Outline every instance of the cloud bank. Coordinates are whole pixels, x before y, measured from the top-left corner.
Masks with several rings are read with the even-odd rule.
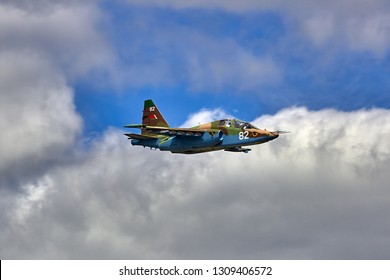
[[[0,256],[6,258],[179,259],[290,259],[387,259],[389,255],[386,245],[390,231],[390,224],[386,223],[386,216],[389,210],[390,191],[388,187],[390,160],[389,134],[390,111],[380,109],[364,110],[348,113],[332,110],[310,111],[304,108],[289,108],[273,116],[263,116],[254,121],[258,126],[273,129],[285,128],[293,132],[267,144],[255,147],[248,155],[219,152],[192,156],[170,154],[131,146],[119,130],[111,129],[86,152],[69,162],[48,171],[34,184],[23,185],[25,192],[12,198],[1,218],[8,226],[2,228]]]
[[[0,176],[1,187],[17,190],[20,181],[29,180],[41,174],[45,168],[66,160],[65,154],[71,150],[82,129],[82,120],[76,111],[73,99],[74,90],[68,84],[73,79],[84,75],[105,61],[109,54],[109,50],[100,36],[95,30],[95,26],[99,13],[93,5],[80,5],[70,2],[65,5],[59,1],[54,2],[40,1],[43,9],[34,9],[35,5],[31,5],[30,1],[7,1],[0,6],[0,129],[4,132],[0,140],[0,152],[2,159],[0,166]]]
[[[15,181],[22,180],[26,176],[36,174],[39,168],[62,160],[64,154],[74,143],[75,139],[81,128],[81,118],[76,114],[72,98],[73,93],[61,75],[46,61],[33,53],[21,52],[17,53],[1,52],[0,57],[0,129],[4,132],[0,140],[0,152],[2,159],[0,165],[0,170],[2,187],[17,188],[13,185]]]

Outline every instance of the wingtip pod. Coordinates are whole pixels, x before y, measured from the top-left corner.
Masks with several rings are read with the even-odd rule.
[[[141,124],[131,124],[127,125],[124,125],[125,128],[143,128],[147,125]]]

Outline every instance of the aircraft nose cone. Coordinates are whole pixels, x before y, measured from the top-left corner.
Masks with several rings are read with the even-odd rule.
[[[279,136],[279,134],[275,132],[272,132],[271,138],[274,139],[278,138]]]

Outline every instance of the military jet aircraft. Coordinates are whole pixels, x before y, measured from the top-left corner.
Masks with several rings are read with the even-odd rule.
[[[278,137],[282,133],[287,133],[283,131],[269,131],[260,129],[250,123],[234,119],[224,119],[211,122],[188,128],[171,128],[166,121],[153,101],[150,99],[145,101],[142,120],[142,124],[135,124],[125,125],[126,128],[137,128],[141,129],[141,134],[128,133],[124,134],[131,140],[132,145],[137,145],[154,149],[159,149],[162,151],[170,151],[173,153],[192,154],[221,150],[232,152],[242,152],[247,153],[251,150],[242,146],[246,146],[260,144],[270,141]]]

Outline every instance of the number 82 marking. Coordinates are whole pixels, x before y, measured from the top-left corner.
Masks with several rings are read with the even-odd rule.
[[[242,131],[244,132],[240,132],[239,135],[239,140],[244,140],[249,139],[248,135],[249,137],[249,132],[247,131]]]

